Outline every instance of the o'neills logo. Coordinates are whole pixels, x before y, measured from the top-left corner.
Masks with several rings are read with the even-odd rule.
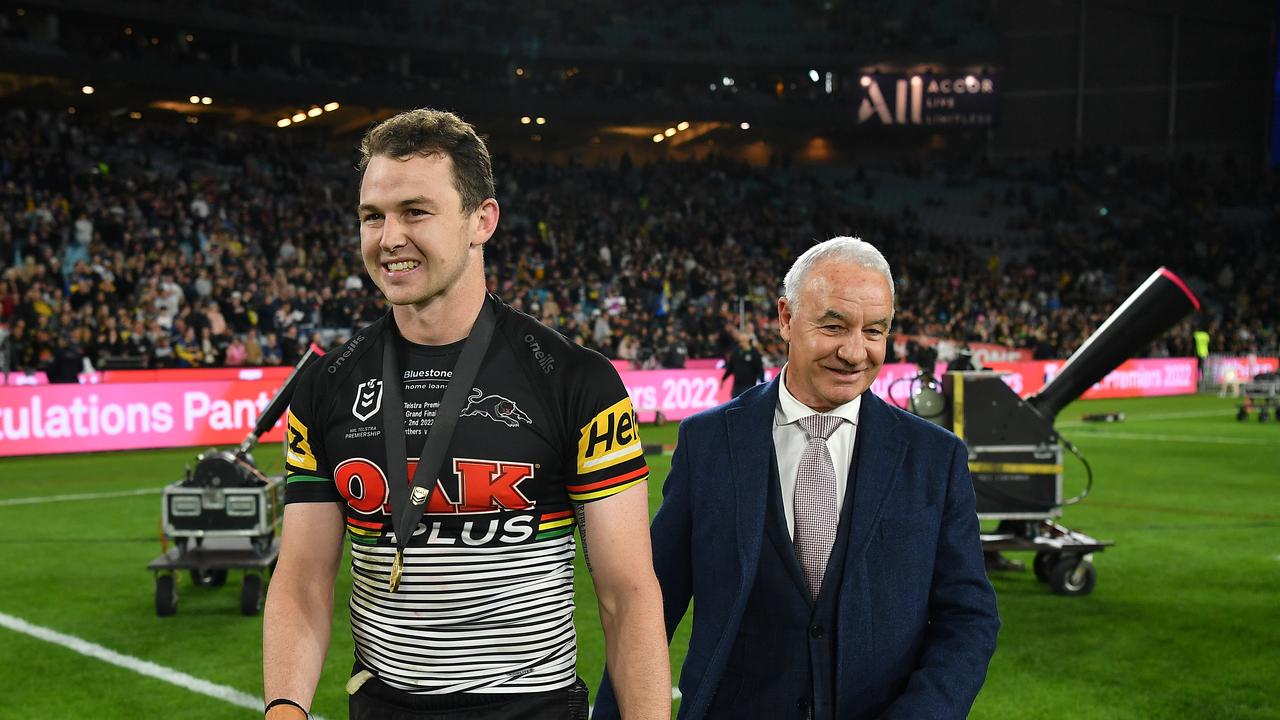
[[[537,364],[545,374],[549,374],[554,370],[555,364],[555,359],[551,354],[542,350],[540,344],[532,334],[526,334],[523,339],[526,344],[529,348]]]
[[[333,374],[337,372],[346,359],[352,355],[356,347],[364,341],[365,337],[362,333],[349,342],[339,357],[327,369],[328,373]]]

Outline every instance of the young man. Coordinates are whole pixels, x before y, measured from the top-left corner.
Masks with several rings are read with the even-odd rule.
[[[392,310],[309,370],[293,397],[287,428],[287,486],[282,547],[264,617],[264,683],[269,719],[303,717],[311,702],[328,646],[334,582],[345,528],[352,548],[351,622],[357,652],[349,689],[351,718],[587,718],[587,691],[575,673],[576,651],[573,622],[573,527],[579,524],[598,597],[608,657],[628,717],[669,718],[670,683],[658,585],[654,576],[647,527],[647,472],[628,395],[607,359],[577,346],[486,293],[482,251],[500,217],[488,151],[471,126],[449,113],[425,109],[403,113],[370,129],[362,144],[360,204],[361,251],[368,272]],[[468,372],[457,359],[490,322],[493,331],[469,386],[438,475],[409,494],[394,485],[410,483],[452,376]],[[400,554],[402,504],[392,502],[397,493],[425,510]],[[408,467],[392,468],[388,456],[406,457]]]

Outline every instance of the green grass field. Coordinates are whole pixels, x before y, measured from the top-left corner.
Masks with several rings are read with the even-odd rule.
[[[1053,717],[1135,719],[1280,718],[1280,423],[1236,422],[1233,402],[1211,396],[1075,403],[1062,413],[1057,425],[1087,456],[1097,476],[1094,492],[1083,504],[1067,508],[1062,523],[1117,544],[1095,558],[1099,585],[1088,598],[1055,596],[1029,572],[993,576],[1004,626],[988,680],[971,716],[977,718]],[[238,573],[221,589],[196,587],[183,575],[177,616],[159,619],[153,611],[153,580],[145,565],[159,553],[159,489],[179,476],[194,450],[168,450],[0,460],[0,613],[254,696],[260,693],[261,619],[238,615]],[[6,668],[0,718],[253,718],[256,713],[0,626],[0,667]],[[332,645],[314,710],[330,720],[346,716],[343,689],[353,652],[344,607],[350,579],[340,575]],[[603,648],[590,583],[579,562],[579,671],[594,687],[603,662]],[[14,504],[16,499],[75,494],[149,490],[153,492],[104,498]],[[652,456],[651,500],[655,510],[670,457]],[[1085,426],[1081,414],[1114,410],[1127,414],[1123,423]],[[674,442],[675,425],[645,428],[645,442]],[[1082,484],[1081,466],[1068,458],[1067,492],[1072,495]],[[683,657],[687,632],[683,629],[672,648],[673,676]],[[266,469],[279,469],[275,448],[262,448],[257,458]]]

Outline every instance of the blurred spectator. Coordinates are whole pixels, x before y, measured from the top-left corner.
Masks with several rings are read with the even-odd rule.
[[[721,382],[733,378],[732,397],[737,396],[759,383],[764,381],[764,362],[760,352],[753,342],[753,336],[743,331],[739,336],[738,345],[726,361],[724,371]]]

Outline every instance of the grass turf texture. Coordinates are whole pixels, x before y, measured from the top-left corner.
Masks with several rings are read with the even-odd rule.
[[[1093,595],[1083,598],[1056,597],[1029,572],[994,575],[1004,625],[990,674],[971,717],[1176,718],[1280,718],[1280,624],[1280,423],[1236,422],[1233,402],[1212,397],[1076,402],[1060,415],[1057,426],[1089,458],[1097,478],[1093,493],[1083,504],[1067,508],[1062,523],[1118,544],[1095,558],[1099,580]],[[0,612],[251,694],[259,694],[261,619],[238,615],[238,572],[220,589],[194,587],[188,575],[179,576],[179,613],[173,618],[156,618],[148,562],[159,553],[159,488],[179,476],[194,450],[168,450],[0,460],[0,499],[152,488],[155,494],[30,505],[0,505]],[[125,670],[0,627],[0,666],[8,668],[0,718],[118,717],[252,718],[256,713]],[[339,575],[333,639],[314,710],[332,720],[346,716],[343,683],[349,671],[352,645],[345,613],[350,576]],[[604,656],[593,591],[578,558],[579,670],[595,690]],[[656,509],[670,457],[651,456],[651,506]],[[1122,410],[1128,419],[1120,424],[1084,425],[1081,414]],[[647,443],[674,443],[675,424],[642,430]],[[1067,494],[1073,494],[1084,483],[1080,464],[1067,460]],[[687,626],[672,645],[673,676],[685,655]],[[259,450],[259,462],[268,471],[280,468],[274,447]]]

